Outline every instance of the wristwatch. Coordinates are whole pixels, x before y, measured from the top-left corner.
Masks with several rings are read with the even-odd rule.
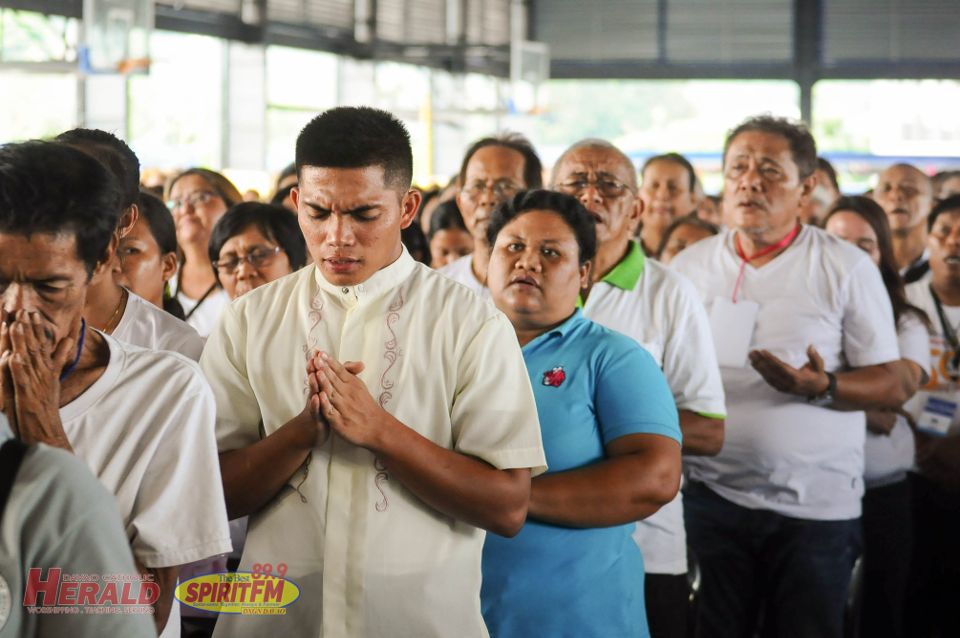
[[[833,373],[827,372],[828,385],[825,391],[821,394],[808,397],[807,400],[810,405],[820,407],[824,407],[830,404],[834,401],[837,387],[837,378]]]

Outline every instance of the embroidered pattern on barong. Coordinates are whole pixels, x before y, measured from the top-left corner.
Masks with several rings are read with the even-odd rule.
[[[311,301],[308,318],[310,322],[310,328],[308,331],[307,340],[302,347],[305,364],[310,358],[312,352],[316,350],[316,346],[319,340],[313,333],[322,321],[322,313],[324,306],[324,302],[319,291]],[[304,386],[303,391],[304,397],[308,396],[310,391],[310,386],[305,372],[303,382]]]
[[[319,290],[317,294],[311,301],[308,318],[311,323],[306,342],[302,347],[305,363],[310,360],[311,354],[315,349],[318,339],[313,333],[321,322],[324,304]],[[312,458],[312,450],[308,455],[303,465],[303,475],[298,483],[294,488],[299,496],[302,503],[307,503],[307,500],[301,489],[307,479]],[[304,386],[303,391],[304,397],[309,396],[310,390],[310,385],[305,372],[304,374]]]
[[[394,302],[389,306],[385,321],[390,337],[384,344],[385,348],[384,358],[388,363],[380,378],[381,392],[378,399],[379,406],[384,409],[392,397],[392,390],[395,384],[388,376],[402,353],[398,346],[398,339],[393,327],[400,320],[400,311],[405,303],[401,291]],[[385,467],[378,458],[374,458],[374,467],[377,471],[374,481],[376,489],[380,492],[381,497],[374,506],[379,513],[387,510],[389,503],[383,485],[389,479],[389,475]]]

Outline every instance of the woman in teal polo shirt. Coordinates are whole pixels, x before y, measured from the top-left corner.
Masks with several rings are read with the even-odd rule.
[[[514,324],[534,390],[549,472],[532,480],[528,521],[514,539],[488,534],[483,553],[482,611],[492,636],[648,636],[644,607],[642,557],[631,536],[634,522],[652,514],[676,495],[680,478],[680,433],[674,399],[655,361],[634,340],[587,320],[577,308],[580,290],[586,286],[596,246],[595,219],[574,197],[546,191],[528,191],[500,205],[492,215],[488,233],[491,257],[487,283],[495,303]]]

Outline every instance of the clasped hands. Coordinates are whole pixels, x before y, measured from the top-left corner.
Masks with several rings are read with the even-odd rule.
[[[374,399],[361,379],[357,376],[365,367],[362,362],[340,362],[326,352],[318,351],[308,361],[306,369],[309,387],[309,393],[305,412],[318,429],[315,444],[322,445],[326,440],[331,429],[352,444],[368,448],[374,445],[383,428],[392,418]]]
[[[63,428],[59,413],[61,372],[76,353],[76,339],[70,335],[55,345],[54,326],[37,312],[21,310],[11,316],[7,315],[0,324],[0,411],[4,412],[16,436],[27,444],[42,443],[70,450],[70,446]]]

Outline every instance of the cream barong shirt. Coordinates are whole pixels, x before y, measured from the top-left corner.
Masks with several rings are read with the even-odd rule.
[[[440,446],[481,459],[499,469],[532,468],[535,475],[546,469],[535,404],[517,339],[510,323],[491,303],[415,261],[404,251],[397,261],[356,286],[333,286],[313,265],[240,297],[226,310],[204,349],[201,365],[213,389],[217,405],[217,436],[220,452],[244,447],[277,430],[304,409],[308,390],[305,368],[310,352],[322,349],[342,362],[363,361],[366,367],[359,376],[379,404],[403,423]],[[484,531],[433,510],[393,479],[372,453],[331,434],[273,501],[251,517],[241,572],[256,563],[287,564],[286,576],[301,587],[301,597],[281,616],[220,616],[216,636],[487,636],[480,612],[480,562]]]

